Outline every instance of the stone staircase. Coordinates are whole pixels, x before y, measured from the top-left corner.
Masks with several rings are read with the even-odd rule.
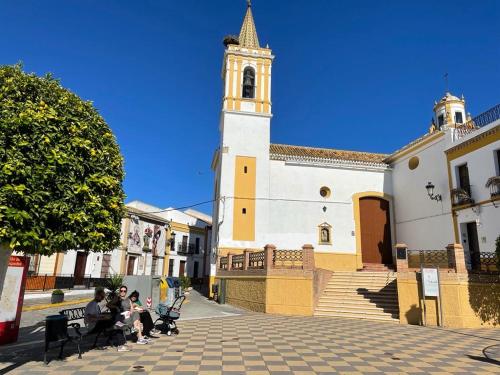
[[[372,272],[367,270],[360,272],[334,272],[325,289],[316,307],[314,316],[323,316],[353,318],[386,321],[399,323],[399,313],[397,289],[396,273],[391,271],[387,272]]]

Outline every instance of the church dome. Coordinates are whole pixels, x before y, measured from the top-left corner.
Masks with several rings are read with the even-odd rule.
[[[449,92],[446,92],[444,96],[437,102],[435,102],[435,106],[434,109],[435,111],[437,107],[440,107],[447,103],[452,102],[459,102],[464,103],[465,101],[464,97],[460,98],[454,95]]]

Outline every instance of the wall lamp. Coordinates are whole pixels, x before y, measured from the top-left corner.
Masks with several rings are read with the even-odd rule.
[[[425,186],[430,199],[432,200],[441,201],[442,201],[442,197],[441,194],[434,194],[434,190],[435,186],[431,183],[433,182],[427,182],[429,183]]]

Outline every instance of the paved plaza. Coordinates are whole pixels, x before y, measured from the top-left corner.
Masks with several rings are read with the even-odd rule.
[[[340,374],[427,374],[477,374],[500,373],[500,338],[498,329],[456,330],[438,329],[361,320],[308,317],[290,317],[248,313],[238,315],[227,312],[228,316],[187,320],[179,322],[180,332],[178,336],[162,336],[149,345],[143,346],[132,344],[132,352],[118,353],[114,348],[84,349],[83,359],[78,359],[71,344],[67,346],[66,357],[63,361],[53,360],[46,367],[42,362],[42,346],[23,357],[18,357],[9,363],[3,361],[4,371],[9,371],[13,374],[121,374],[126,373],[175,374]],[[57,356],[57,350],[53,350],[52,357]]]

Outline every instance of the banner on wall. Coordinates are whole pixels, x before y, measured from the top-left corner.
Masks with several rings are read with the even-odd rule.
[[[5,278],[4,287],[0,303],[1,307],[0,312],[0,345],[11,343],[17,341],[21,316],[27,272],[29,264],[29,257],[11,256],[9,262]]]

